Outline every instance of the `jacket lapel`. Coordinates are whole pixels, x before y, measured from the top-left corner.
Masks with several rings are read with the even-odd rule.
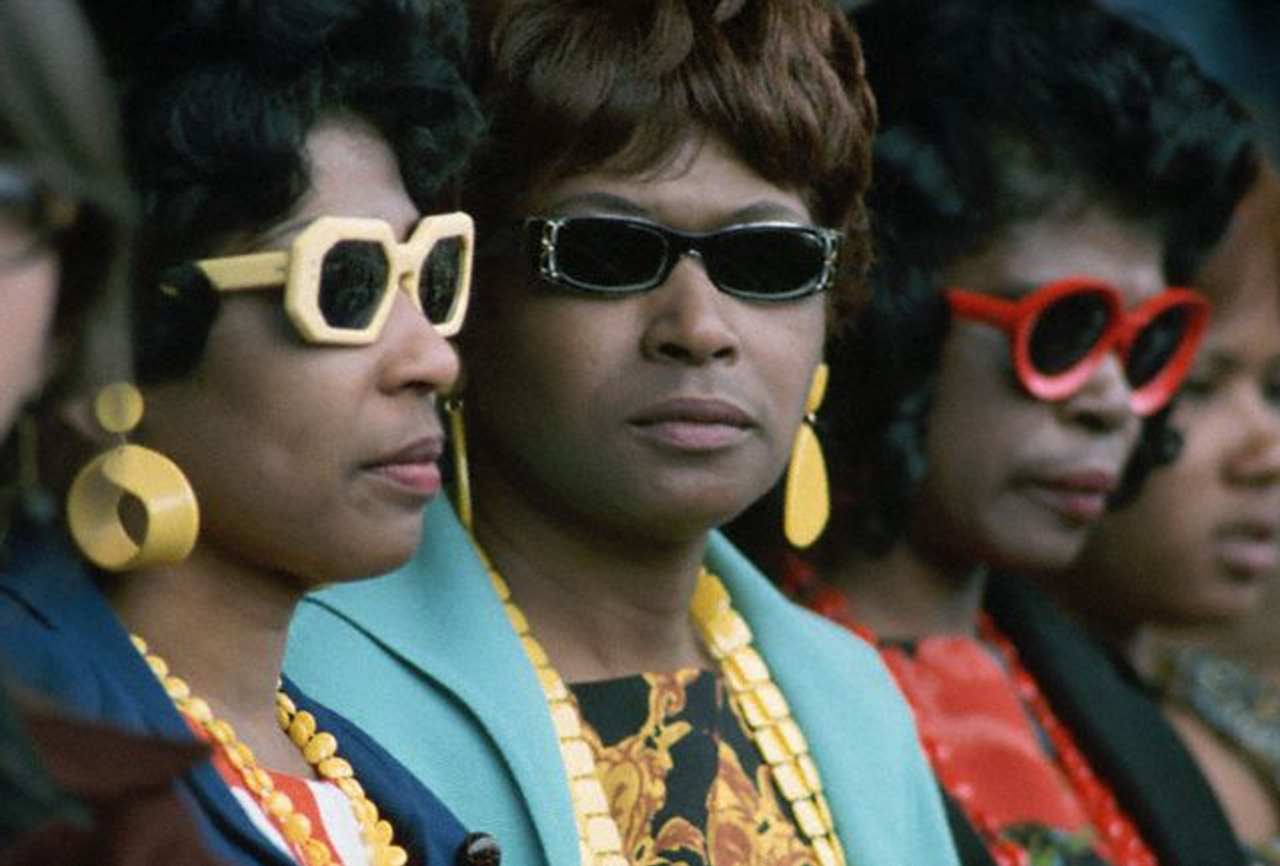
[[[1002,631],[1013,640],[1023,661],[1098,772],[1106,779],[1124,809],[1136,822],[1161,863],[1170,866],[1229,866],[1246,862],[1243,853],[1206,781],[1159,709],[1130,674],[1064,614],[1028,579],[996,574],[988,587],[986,606]]]
[[[469,711],[472,720],[491,738],[518,787],[550,864],[578,863],[576,820],[567,785],[548,782],[548,768],[562,768],[557,737],[546,710],[543,691],[469,538],[445,497],[439,497],[427,510],[424,535],[417,556],[405,567],[379,580],[330,589],[317,598],[320,603],[340,613],[421,676],[436,683]]]
[[[66,696],[66,709],[131,732],[176,742],[199,743],[139,653],[82,562],[61,538],[44,533],[25,540],[5,584],[40,616],[77,657],[90,660],[95,672],[92,694],[85,691]],[[293,862],[258,832],[210,762],[201,760],[185,777],[186,795],[194,801],[194,813],[216,853],[241,862],[245,852],[251,852],[254,863],[293,866]]]

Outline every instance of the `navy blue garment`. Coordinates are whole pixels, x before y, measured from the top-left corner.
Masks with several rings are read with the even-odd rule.
[[[9,561],[0,577],[0,667],[12,680],[55,701],[62,709],[87,719],[112,724],[125,731],[176,742],[198,742],[131,641],[82,561],[59,537],[49,532],[28,532],[11,541]],[[314,713],[320,729],[333,733],[371,800],[396,829],[396,840],[409,854],[411,863],[453,866],[468,834],[457,818],[392,756],[344,718],[306,699],[287,680],[284,687],[300,708]],[[203,761],[182,779],[182,796],[187,800],[210,850],[229,863],[262,866],[297,866],[255,828],[211,763]]]

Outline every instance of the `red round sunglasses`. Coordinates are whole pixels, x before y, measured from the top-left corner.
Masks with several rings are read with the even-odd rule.
[[[1004,331],[1010,340],[1016,376],[1029,393],[1043,401],[1063,400],[1082,389],[1110,351],[1115,351],[1120,359],[1131,390],[1130,407],[1139,416],[1151,415],[1169,402],[1183,381],[1199,347],[1208,318],[1209,306],[1199,294],[1187,288],[1170,288],[1127,312],[1118,291],[1105,283],[1088,277],[1074,276],[1048,283],[1019,299],[1010,299],[954,287],[943,290],[953,316],[990,325]]]

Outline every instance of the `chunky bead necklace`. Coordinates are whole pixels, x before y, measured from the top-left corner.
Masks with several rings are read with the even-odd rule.
[[[231,725],[215,716],[207,702],[192,693],[186,682],[171,673],[166,661],[150,651],[145,641],[136,635],[130,635],[133,645],[143,657],[179,711],[197,724],[222,751],[230,765],[239,773],[246,787],[285,838],[302,856],[307,866],[327,866],[334,861],[334,853],[324,841],[313,837],[311,823],[306,815],[296,811],[290,798],[282,791],[277,790],[270,774],[259,766],[250,748],[237,738]],[[282,689],[276,695],[277,720],[319,777],[336,785],[350,800],[353,812],[361,827],[361,836],[369,851],[369,861],[372,866],[404,866],[408,859],[406,850],[392,842],[393,830],[388,821],[380,819],[377,807],[368,799],[349,762],[337,755],[337,739],[330,733],[318,731],[316,720],[310,712],[297,710],[296,705]]]
[[[984,612],[978,620],[978,637],[997,651],[1015,683],[1017,694],[1051,744],[1058,766],[1087,814],[1091,826],[1111,855],[1115,866],[1157,866],[1157,860],[1105,784],[1097,777],[1072,737],[1058,719],[1034,678],[1023,666],[1015,646],[997,628]],[[998,866],[1028,866],[1028,852],[1020,844],[1003,836],[1001,826],[977,803],[973,786],[949,773],[945,747],[920,730],[921,745],[946,791],[960,804],[969,820],[980,833]],[[881,646],[872,630],[857,619],[848,596],[838,588],[822,582],[806,568],[793,563],[784,581],[786,590],[812,610],[847,628],[876,646]],[[896,679],[898,674],[893,664],[888,664]]]
[[[752,629],[733,608],[728,592],[718,577],[703,569],[699,576],[691,606],[691,620],[724,677],[730,698],[773,777],[798,826],[814,850],[818,866],[844,866],[845,859],[822,788],[817,766],[810,755],[805,737],[792,716],[784,694],[773,681],[765,659],[752,647]],[[629,866],[619,830],[598,775],[594,754],[583,733],[581,713],[571,691],[551,664],[545,651],[531,633],[527,619],[511,598],[510,589],[483,551],[481,556],[508,618],[536,672],[544,692],[559,745],[575,809],[582,866]]]

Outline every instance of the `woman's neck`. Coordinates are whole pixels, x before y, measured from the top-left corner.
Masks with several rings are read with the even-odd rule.
[[[885,555],[877,558],[857,551],[847,556],[825,575],[849,596],[856,616],[882,639],[916,639],[939,634],[974,634],[986,584],[986,572],[982,566],[973,564],[960,565],[931,558],[912,545],[902,541]]]
[[[531,630],[567,683],[617,678],[642,672],[709,666],[710,661],[689,620],[689,606],[705,553],[706,535],[678,542],[629,537],[555,515],[510,492],[486,487],[477,491],[474,535],[510,589],[513,600],[529,621]]]
[[[309,777],[309,769],[276,721],[275,703],[289,621],[303,591],[281,574],[250,568],[221,556],[202,545],[180,564],[112,577],[106,587],[109,601],[127,630],[144,638],[152,651],[167,661],[172,674],[186,681],[194,694],[208,701],[215,715],[231,724],[240,739],[256,753],[261,765]]]

